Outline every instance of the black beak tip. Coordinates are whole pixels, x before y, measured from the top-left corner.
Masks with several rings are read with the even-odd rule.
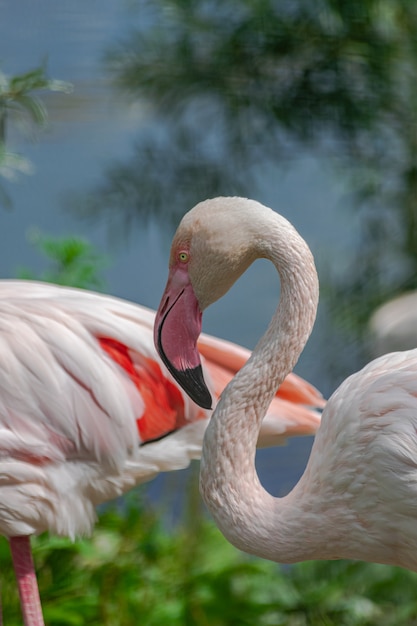
[[[209,410],[212,410],[212,398],[210,393],[207,388],[201,393],[197,395],[199,396],[194,399],[194,400],[201,408]]]
[[[201,364],[196,367],[183,370],[176,370],[175,372],[171,371],[171,372],[181,386],[193,401],[201,407],[208,410],[212,410],[212,398],[204,379]]]
[[[162,324],[156,334],[156,346],[159,354],[162,360],[171,374],[192,400],[202,408],[212,410],[212,398],[205,382],[202,369],[201,364],[193,368],[186,368],[182,370],[175,368],[167,357],[162,346],[161,335]]]

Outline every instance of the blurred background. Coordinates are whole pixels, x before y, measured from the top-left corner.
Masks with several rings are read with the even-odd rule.
[[[328,397],[341,381],[376,354],[368,320],[381,303],[417,287],[417,4],[412,0],[229,0],[18,0],[0,0],[0,216],[2,232],[0,263],[2,276],[43,278],[98,289],[156,309],[166,280],[170,239],[181,216],[201,199],[218,195],[243,195],[262,201],[287,217],[307,240],[315,256],[321,283],[321,299],[317,324],[295,371],[318,387]],[[245,558],[226,545],[202,514],[195,484],[198,463],[188,471],[159,477],[104,514],[94,540],[77,544],[41,538],[37,548],[45,610],[49,624],[159,624],[163,619],[171,624],[416,624],[417,602],[401,593],[413,576],[388,568],[342,563],[283,568]],[[224,299],[206,312],[203,330],[253,349],[278,302],[279,284],[273,268],[258,261]],[[302,473],[313,441],[306,437],[278,450],[261,451],[256,459],[262,482],[276,496],[287,492]],[[20,623],[12,592],[4,607],[6,624]],[[129,534],[141,543],[136,552],[124,544]],[[211,562],[196,546],[212,546]],[[72,568],[61,572],[64,555]],[[124,553],[125,569],[114,565]],[[80,584],[81,570],[92,574]],[[111,589],[106,604],[100,594]],[[138,563],[126,558],[135,552]]]

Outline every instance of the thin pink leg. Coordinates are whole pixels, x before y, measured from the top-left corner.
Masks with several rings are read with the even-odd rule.
[[[25,626],[44,626],[44,623],[36,575],[34,569],[30,543],[30,538],[26,536],[18,536],[9,538],[13,563],[17,579],[20,598],[24,622]]]

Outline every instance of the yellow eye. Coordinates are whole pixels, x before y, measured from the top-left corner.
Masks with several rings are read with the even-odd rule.
[[[181,263],[187,263],[189,259],[189,255],[187,252],[183,251],[178,253],[178,258]]]

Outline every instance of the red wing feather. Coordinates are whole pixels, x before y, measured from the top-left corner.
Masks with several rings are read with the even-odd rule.
[[[100,337],[99,342],[102,348],[128,375],[140,393],[144,404],[144,411],[142,415],[137,417],[137,425],[141,441],[145,442],[157,439],[172,431],[176,430],[186,423],[184,412],[184,403],[182,395],[178,388],[164,376],[158,363],[149,358],[142,357],[143,364],[134,363],[130,355],[128,347],[116,340],[106,337]]]

